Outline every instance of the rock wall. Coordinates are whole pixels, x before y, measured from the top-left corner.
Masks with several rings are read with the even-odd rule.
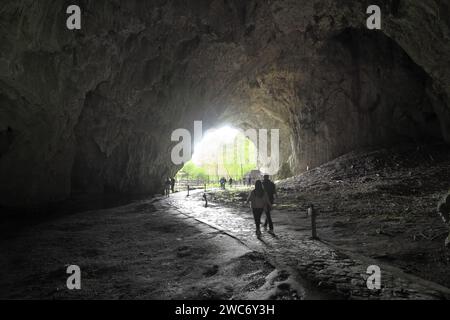
[[[0,206],[31,206],[61,200],[76,192],[154,193],[159,191],[163,178],[179,169],[170,163],[170,133],[177,128],[192,128],[194,120],[203,120],[206,128],[227,121],[238,125],[281,129],[283,173],[294,174],[322,163],[348,151],[362,146],[409,140],[444,139],[450,142],[450,43],[449,39],[450,7],[445,0],[383,0],[383,31],[367,31],[365,27],[367,3],[359,1],[254,0],[148,1],[131,0],[61,1],[4,0],[0,17]],[[83,9],[82,31],[68,31],[65,26],[67,5],[77,3]]]

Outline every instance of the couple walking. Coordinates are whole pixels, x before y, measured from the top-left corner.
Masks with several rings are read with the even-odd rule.
[[[269,225],[269,233],[274,234],[273,229],[273,222],[271,216],[271,210],[274,203],[274,196],[276,193],[276,188],[274,183],[269,180],[269,176],[265,175],[262,183],[259,179],[255,184],[255,188],[249,195],[247,201],[247,205],[250,201],[253,214],[255,220],[256,230],[256,234],[258,238],[261,236],[261,232],[260,227],[262,214],[265,210],[266,215],[266,219],[264,225],[265,230]]]

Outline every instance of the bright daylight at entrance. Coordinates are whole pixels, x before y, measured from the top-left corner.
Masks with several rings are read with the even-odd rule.
[[[227,184],[234,185],[243,185],[248,183],[248,179],[255,175],[258,170],[257,165],[257,150],[253,142],[244,135],[242,131],[229,126],[225,126],[217,129],[208,130],[204,135],[202,140],[195,146],[192,160],[185,164],[183,168],[177,174],[176,179],[180,185],[200,186],[219,186],[222,178],[227,179]]]

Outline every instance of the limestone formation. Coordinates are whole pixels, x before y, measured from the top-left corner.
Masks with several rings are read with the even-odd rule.
[[[369,31],[366,27],[366,1],[294,0],[241,0],[169,1],[111,0],[79,1],[83,18],[81,30],[67,30],[66,25],[66,3],[62,1],[3,0],[0,15],[0,206],[34,206],[64,199],[75,193],[159,193],[165,177],[179,169],[170,163],[171,132],[178,128],[192,128],[194,120],[203,120],[204,126],[212,127],[223,122],[232,122],[235,126],[281,129],[283,175],[297,174],[359,147],[396,142],[441,139],[450,142],[450,7],[445,0],[380,0],[383,17],[382,31]]]

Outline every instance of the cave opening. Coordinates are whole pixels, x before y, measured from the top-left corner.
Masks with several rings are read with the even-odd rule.
[[[207,130],[200,140],[195,143],[191,160],[183,165],[176,175],[177,186],[180,189],[186,188],[187,184],[191,187],[217,187],[220,183],[220,179],[225,178],[228,185],[240,185],[245,184],[247,177],[260,169],[258,165],[257,156],[258,150],[254,142],[242,129],[227,125],[223,125]]]

